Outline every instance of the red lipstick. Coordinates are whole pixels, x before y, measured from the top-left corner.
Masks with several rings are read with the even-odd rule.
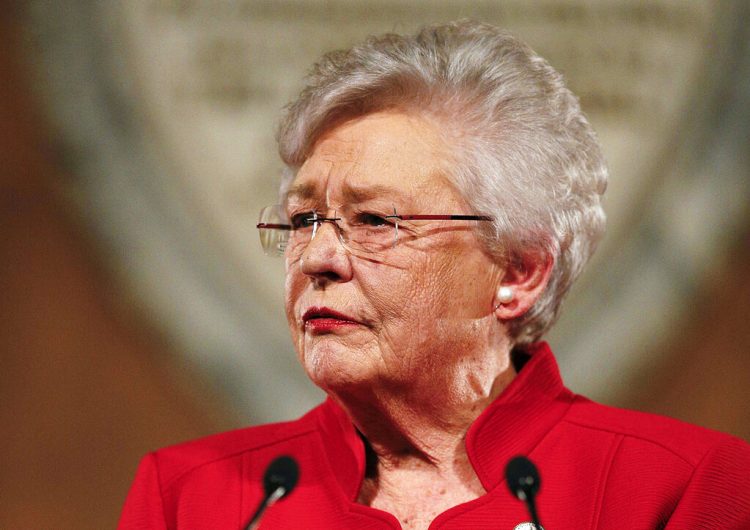
[[[306,329],[316,332],[329,332],[355,325],[361,324],[353,318],[347,315],[326,307],[311,307],[304,313],[302,318]]]

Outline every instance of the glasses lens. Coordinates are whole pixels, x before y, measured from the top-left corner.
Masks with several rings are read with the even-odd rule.
[[[289,239],[290,227],[286,214],[281,205],[272,205],[262,209],[260,213],[258,229],[262,247],[265,253],[270,256],[280,256],[284,254]]]
[[[367,253],[377,253],[385,251],[393,247],[397,241],[398,233],[398,221],[394,217],[392,213],[359,211],[347,211],[342,213],[344,223],[341,231],[344,242],[350,249]]]

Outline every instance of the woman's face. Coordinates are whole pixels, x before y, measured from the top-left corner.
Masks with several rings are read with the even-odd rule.
[[[286,312],[298,357],[312,381],[325,390],[366,387],[445,389],[445,382],[460,377],[485,379],[477,370],[478,365],[494,371],[493,362],[481,363],[496,340],[499,326],[493,312],[494,294],[502,273],[476,239],[471,221],[426,221],[401,224],[399,244],[378,254],[353,254],[340,243],[335,225],[324,222],[299,258],[286,257]],[[417,116],[385,111],[346,122],[321,137],[292,184],[287,207],[288,214],[316,210],[329,216],[345,207],[382,216],[392,214],[394,207],[399,214],[474,214],[444,177],[448,150],[432,124]]]

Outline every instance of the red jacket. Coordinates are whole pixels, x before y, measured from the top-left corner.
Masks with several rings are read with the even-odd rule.
[[[540,343],[511,385],[471,426],[465,439],[469,458],[487,493],[480,498],[444,511],[430,524],[433,529],[464,529],[511,530],[530,519],[523,504],[511,495],[503,480],[505,463],[515,455],[524,454],[537,463],[542,481],[537,503],[541,523],[547,530],[620,529],[750,529],[750,446],[739,439],[662,417],[601,406],[571,392],[563,386],[554,357],[546,344]],[[294,492],[267,510],[259,529],[398,529],[400,524],[392,514],[355,503],[364,474],[364,445],[350,421],[335,403],[328,399],[299,420],[233,431],[150,453],[141,463],[120,520],[120,529],[242,529],[262,497],[262,475],[272,459],[285,453],[298,459],[301,477]]]

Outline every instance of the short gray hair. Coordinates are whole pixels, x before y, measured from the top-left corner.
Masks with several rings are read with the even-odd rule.
[[[279,153],[287,167],[281,188],[282,197],[319,137],[346,120],[378,111],[395,109],[419,113],[436,122],[452,149],[451,182],[475,212],[494,216],[495,221],[478,228],[482,241],[500,263],[531,255],[554,258],[554,266],[546,290],[528,312],[509,324],[510,335],[518,346],[537,341],[556,320],[562,300],[588,260],[605,230],[605,217],[600,200],[607,186],[608,171],[594,131],[581,111],[577,98],[566,88],[562,76],[523,42],[491,25],[470,21],[424,27],[415,35],[406,36],[391,34],[371,38],[349,50],[329,52],[315,65],[300,96],[288,106],[278,132]]]

